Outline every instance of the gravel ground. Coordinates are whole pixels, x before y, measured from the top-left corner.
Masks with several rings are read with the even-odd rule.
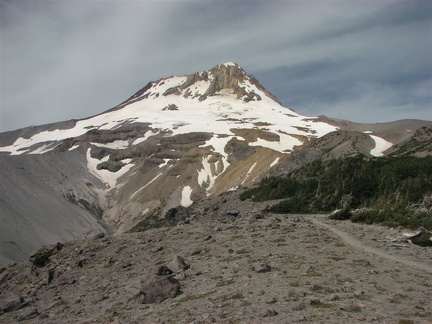
[[[145,232],[77,241],[66,244],[58,253],[51,256],[48,263],[37,276],[28,276],[29,263],[16,264],[0,273],[0,303],[21,297],[19,309],[0,315],[0,323],[13,323],[17,321],[28,323],[275,323],[432,323],[431,282],[432,266],[432,249],[406,244],[389,243],[389,239],[399,236],[404,230],[329,220],[325,215],[276,215],[251,212],[260,209],[263,205],[239,201],[233,197],[219,197],[196,204],[190,222],[179,226],[154,229]],[[169,264],[175,256],[182,256],[190,267],[174,274],[180,285],[181,294],[157,303],[143,304],[142,279],[153,277],[161,266]],[[222,220],[216,215],[233,209],[240,214],[231,220]]]

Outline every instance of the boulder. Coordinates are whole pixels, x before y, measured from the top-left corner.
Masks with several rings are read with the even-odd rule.
[[[180,256],[176,256],[168,263],[167,268],[173,272],[174,273],[176,273],[183,270],[187,270],[190,266],[190,265],[187,260]]]
[[[58,242],[57,244],[53,245],[47,245],[43,246],[34,252],[30,255],[29,260],[32,262],[33,266],[40,267],[44,267],[47,262],[50,256],[56,253],[62,249],[64,245],[62,243]]]
[[[272,309],[268,309],[263,313],[263,317],[273,317],[278,315],[278,313],[275,309],[271,308]]]
[[[144,279],[141,286],[140,293],[142,296],[142,303],[145,304],[159,303],[169,298],[173,298],[180,294],[180,285],[178,281],[170,276],[152,276],[152,277]]]
[[[20,306],[23,301],[22,298],[10,292],[5,292],[0,298],[0,314],[8,312],[11,312],[15,310]]]
[[[165,213],[164,218],[164,225],[173,226],[177,225],[179,222],[184,221],[189,217],[189,213],[188,209],[182,206],[178,206],[170,209]]]
[[[265,215],[265,212],[263,211],[255,211],[250,214],[250,219],[254,221],[256,220],[263,219],[264,219]]]
[[[271,271],[271,267],[267,264],[263,263],[258,263],[260,264],[257,264],[253,267],[255,272],[260,273],[264,273],[269,272]]]
[[[33,309],[26,310],[24,313],[19,315],[16,319],[17,322],[27,321],[26,320],[37,318],[35,317],[39,316],[39,314],[38,310],[33,308]]]
[[[156,275],[160,276],[169,275],[173,273],[174,272],[170,270],[166,265],[163,265],[159,267],[156,273]]]
[[[226,211],[223,211],[219,214],[218,219],[220,222],[225,223],[230,222],[234,222],[237,217],[239,216],[240,212],[236,210],[230,210]]]

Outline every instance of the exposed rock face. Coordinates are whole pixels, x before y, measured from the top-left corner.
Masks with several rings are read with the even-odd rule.
[[[281,103],[263,87],[259,83],[253,76],[249,75],[235,63],[228,63],[226,64],[221,64],[216,66],[210,70],[210,74],[213,78],[209,86],[203,95],[199,99],[200,101],[204,100],[208,97],[217,95],[221,90],[229,90],[237,96],[237,99],[241,99],[247,102],[256,100],[259,101],[263,98],[252,90],[246,90],[247,85],[245,83],[246,80],[257,87],[276,102]],[[194,81],[202,79],[202,78],[193,77]],[[186,84],[192,84],[190,79]]]
[[[12,261],[27,260],[30,253],[44,245],[51,245],[56,243],[93,235],[100,232],[107,232],[107,227],[102,218],[101,203],[97,189],[102,186],[101,181],[88,174],[87,167],[78,151],[72,151],[64,153],[54,154],[11,156],[0,156],[0,223],[0,267]]]
[[[179,207],[172,208],[167,211],[164,217],[164,224],[166,225],[173,226],[182,222],[184,223],[187,219],[189,215],[189,210],[186,208],[182,206],[177,206]]]
[[[59,242],[58,244],[44,246],[39,249],[31,254],[29,259],[35,267],[41,267],[45,265],[45,264],[48,260],[50,256],[56,253],[62,249],[63,245],[63,244]]]
[[[168,105],[162,109],[163,111],[167,110],[171,111],[175,111],[179,109],[178,108],[177,105],[173,104],[170,104]]]
[[[208,74],[201,76],[198,72],[187,76],[187,78],[185,82],[179,86],[180,90],[181,88],[182,90],[187,88],[198,82],[203,80],[206,81],[208,80]]]

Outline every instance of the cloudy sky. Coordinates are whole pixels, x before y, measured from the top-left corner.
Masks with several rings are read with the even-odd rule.
[[[206,70],[221,62],[234,61],[255,77],[286,106],[306,116],[322,115],[359,122],[382,122],[409,118],[432,120],[432,0],[365,0],[257,1],[235,0],[173,0],[169,1],[121,0],[0,0],[0,132],[28,126],[93,115],[113,107],[129,97],[149,81],[172,75],[181,75]]]

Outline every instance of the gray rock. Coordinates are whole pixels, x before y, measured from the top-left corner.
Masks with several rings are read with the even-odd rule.
[[[169,275],[173,273],[174,272],[167,267],[168,266],[163,265],[159,267],[156,273],[156,275],[161,276],[165,275]]]
[[[6,268],[2,268],[1,270],[0,268],[0,284],[7,280],[9,276],[9,272]]]
[[[299,303],[293,306],[295,307],[291,308],[295,311],[299,311],[304,310],[308,307],[307,306],[305,302],[301,302]]]
[[[22,314],[19,315],[16,319],[17,322],[21,322],[27,320],[37,318],[35,317],[39,316],[39,313],[37,309],[31,309],[29,310],[28,310]]]
[[[270,298],[265,301],[267,304],[273,304],[278,302],[278,299],[274,297]]]
[[[183,257],[179,256],[176,256],[168,263],[167,268],[173,272],[174,273],[178,272],[182,270],[187,270],[190,266],[190,265]]]
[[[180,95],[181,93],[179,89],[177,88],[179,87],[172,87],[168,89],[163,93],[163,96],[166,96],[174,94],[175,95]]]
[[[347,305],[344,305],[339,308],[342,310],[348,312],[352,312],[357,313],[361,311],[362,309],[362,307],[360,305],[356,304],[351,304]]]
[[[263,317],[273,317],[278,315],[278,313],[275,309],[271,308],[272,309],[268,309],[264,312]]]
[[[18,296],[11,292],[7,292],[1,296],[0,301],[0,313],[4,313],[13,311],[17,309],[21,304],[23,300]]]
[[[264,214],[266,214],[262,211],[255,211],[257,212],[252,212],[250,215],[251,220],[257,220],[262,219],[264,218]]]
[[[180,222],[184,222],[189,216],[189,210],[186,208],[181,206],[177,206],[177,207],[169,209],[165,214],[163,219],[164,225],[170,226],[174,226],[180,223]]]
[[[61,305],[64,303],[63,300],[60,299],[55,301],[47,307],[44,311],[46,311]]]
[[[45,265],[50,256],[56,253],[62,249],[63,248],[63,244],[59,242],[57,244],[53,245],[46,245],[40,248],[34,252],[30,255],[29,259],[33,264],[33,265],[37,267],[41,267]]]
[[[240,213],[238,210],[229,210],[231,211],[226,211],[226,214],[229,215],[237,217]]]
[[[142,303],[145,304],[159,303],[169,298],[173,298],[177,296],[180,292],[180,286],[179,281],[169,276],[154,276],[144,280],[141,287],[140,292],[142,296]]]
[[[271,271],[271,267],[268,264],[260,263],[253,266],[254,271],[258,273],[264,273],[269,272]]]
[[[219,213],[218,220],[223,223],[225,223],[234,222],[238,216],[239,216],[240,212],[236,210],[230,210],[228,211],[223,211]]]
[[[310,300],[310,305],[315,306],[321,305],[322,304],[320,299],[314,298]]]
[[[191,256],[197,255],[201,253],[202,251],[202,249],[198,248],[194,249],[191,253]]]

